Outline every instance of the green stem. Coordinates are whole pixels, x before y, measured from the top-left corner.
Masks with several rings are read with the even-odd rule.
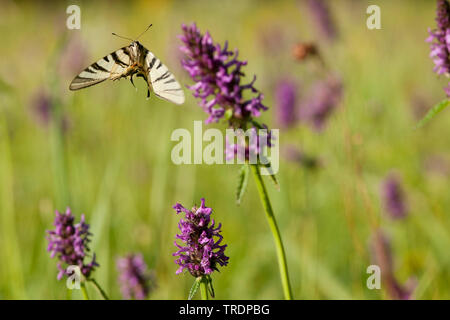
[[[280,233],[277,224],[273,211],[270,200],[267,193],[264,182],[260,173],[259,167],[256,165],[251,165],[257,187],[264,209],[269,226],[273,235],[277,252],[277,256],[280,272],[281,280],[283,288],[284,294],[286,300],[292,300],[292,293],[289,280],[287,263],[284,249]]]
[[[106,293],[101,287],[98,283],[94,278],[87,280],[91,282],[92,282],[95,287],[100,294],[103,298],[105,300],[109,300],[109,298]]]
[[[81,282],[80,286],[81,288],[81,290],[84,300],[90,300],[88,294],[85,284],[85,282]]]
[[[207,277],[202,277],[200,284],[200,286],[201,296],[202,300],[209,300],[208,289],[208,282],[206,278]]]

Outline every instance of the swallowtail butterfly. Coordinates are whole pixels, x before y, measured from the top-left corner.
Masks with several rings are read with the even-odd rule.
[[[147,82],[148,88],[147,98],[150,98],[150,89],[160,98],[165,99],[176,104],[181,104],[185,102],[184,92],[172,73],[168,69],[157,57],[136,40],[128,39],[132,41],[130,45],[119,49],[106,56],[89,66],[73,79],[69,87],[70,90],[77,90],[92,86],[108,79],[113,80],[130,77],[130,80],[134,87],[133,76],[141,77]]]

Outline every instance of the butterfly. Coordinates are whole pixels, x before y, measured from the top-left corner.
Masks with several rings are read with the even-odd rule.
[[[104,57],[86,68],[75,77],[70,84],[69,90],[77,90],[92,86],[102,82],[108,79],[112,80],[116,80],[129,77],[132,84],[134,87],[133,76],[142,77],[147,83],[148,89],[146,98],[150,98],[150,89],[160,98],[167,100],[176,104],[183,104],[185,100],[184,92],[172,73],[168,69],[156,56],[136,40],[125,38],[132,41],[130,45],[119,49]],[[150,25],[144,32],[152,26]]]

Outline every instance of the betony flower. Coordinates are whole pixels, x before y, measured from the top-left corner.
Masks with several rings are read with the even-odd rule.
[[[238,60],[238,51],[229,51],[227,42],[222,46],[214,41],[209,33],[201,34],[195,23],[189,26],[182,24],[183,33],[180,38],[184,45],[179,49],[187,56],[182,61],[182,65],[196,84],[189,87],[196,98],[200,98],[199,104],[209,116],[205,123],[216,122],[222,119],[226,119],[230,127],[234,129],[267,128],[267,126],[258,124],[255,120],[262,112],[268,109],[262,102],[263,94],[254,87],[255,78],[249,83],[243,84],[245,74],[241,70],[248,62]],[[268,148],[272,145],[270,141],[265,144]],[[266,135],[272,137],[271,133]]]
[[[318,131],[322,130],[324,128],[326,121],[337,107],[342,97],[342,84],[340,79],[335,76],[329,76],[328,78],[315,84],[312,90],[312,95],[300,104],[299,115],[300,120],[307,122]]]
[[[307,3],[310,14],[313,16],[316,26],[320,33],[325,39],[330,40],[334,40],[337,35],[337,30],[327,3],[323,0],[307,0]]]
[[[119,274],[119,281],[122,295],[126,299],[130,299],[143,300],[147,298],[153,287],[153,275],[150,273],[144,260],[142,254],[127,254],[129,255],[117,259],[116,263]]]
[[[282,79],[276,86],[275,92],[276,104],[276,116],[277,122],[282,128],[286,128],[291,126],[295,123],[296,119],[296,111],[297,89],[295,82],[289,79]]]
[[[244,75],[242,69],[248,62],[238,60],[238,51],[229,51],[227,42],[222,46],[214,42],[209,33],[202,35],[195,24],[189,26],[182,24],[183,35],[179,37],[184,44],[180,49],[187,57],[181,61],[183,66],[195,83],[194,85],[189,87],[193,92],[194,97],[201,99],[200,105],[209,116],[205,123],[217,122],[225,116],[226,111],[230,110],[231,113],[230,122],[239,122],[246,121],[251,117],[258,117],[262,111],[268,110],[262,103],[263,95],[253,85],[256,79],[255,76],[250,83],[242,84],[242,78]],[[243,96],[245,91],[249,91],[255,95],[247,99]]]
[[[407,214],[407,208],[405,200],[404,192],[399,179],[394,174],[390,174],[383,182],[381,191],[382,195],[382,199],[384,203],[385,208],[387,212],[391,217],[395,219],[399,219],[404,218]]]
[[[433,60],[435,66],[433,70],[439,75],[444,75],[448,78],[450,75],[450,3],[446,0],[437,0],[437,17],[436,15],[437,28],[433,30],[428,29],[429,37],[425,40],[430,43],[431,51],[430,56]],[[450,82],[444,90],[445,90],[447,97],[450,97]]]
[[[205,206],[205,199],[202,198],[200,207],[193,206],[192,210],[188,210],[178,203],[173,206],[177,214],[183,212],[185,215],[184,219],[181,219],[178,226],[182,233],[176,235],[176,239],[180,240],[185,244],[179,245],[175,240],[175,245],[179,250],[172,255],[178,257],[174,262],[180,266],[176,273],[179,274],[184,270],[188,270],[194,277],[199,277],[210,274],[214,271],[218,271],[218,266],[227,266],[229,258],[223,254],[227,245],[220,245],[223,238],[221,234],[221,223],[215,228],[215,222],[211,217],[212,209]]]
[[[88,246],[91,234],[89,231],[89,225],[85,223],[85,216],[81,215],[80,223],[74,224],[74,218],[69,207],[64,214],[56,211],[56,216],[54,224],[56,230],[47,230],[47,239],[49,243],[47,249],[51,254],[51,258],[57,257],[59,261],[57,265],[59,272],[57,276],[58,281],[62,279],[64,275],[70,275],[62,265],[75,265],[79,267],[82,274],[88,279],[94,268],[99,266],[95,260],[95,253],[93,256],[91,262],[86,263],[85,260],[90,250]]]
[[[370,242],[370,246],[373,262],[380,267],[382,280],[390,298],[396,300],[408,300],[412,299],[416,284],[414,279],[410,278],[405,285],[401,285],[396,278],[394,272],[394,265],[391,245],[389,240],[379,228],[374,234]]]

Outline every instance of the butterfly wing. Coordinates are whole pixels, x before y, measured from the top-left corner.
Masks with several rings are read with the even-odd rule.
[[[180,84],[176,80],[174,76],[168,69],[159,59],[154,56],[149,50],[146,55],[145,62],[148,74],[148,83],[151,87],[156,96],[177,104],[183,104],[185,100],[184,92]]]
[[[99,83],[108,79],[115,80],[125,76],[131,65],[131,61],[128,47],[123,47],[102,58],[85,69],[73,79],[69,87],[70,90],[79,90]]]

